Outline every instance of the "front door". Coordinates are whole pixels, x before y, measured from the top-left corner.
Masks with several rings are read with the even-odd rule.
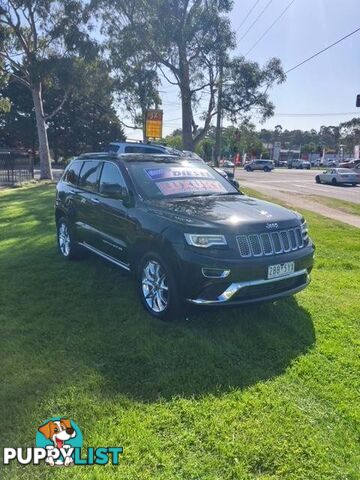
[[[125,199],[128,198],[128,189],[122,174],[119,168],[115,163],[109,162],[104,162],[99,183],[99,193],[97,197],[98,201],[97,205],[100,223],[97,228],[101,232],[98,247],[101,251],[121,262],[126,265],[130,264],[128,251],[129,241],[129,237],[132,231],[132,223],[128,215],[128,210]]]

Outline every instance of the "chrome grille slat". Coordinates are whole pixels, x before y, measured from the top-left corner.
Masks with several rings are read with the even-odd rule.
[[[240,235],[236,237],[241,258],[258,257],[279,254],[297,250],[304,247],[304,242],[300,227],[299,227],[273,232],[264,232],[257,234]]]

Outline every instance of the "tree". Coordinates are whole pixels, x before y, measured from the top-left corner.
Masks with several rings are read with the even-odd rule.
[[[234,123],[247,118],[246,114],[256,107],[257,113],[263,121],[273,115],[275,107],[269,100],[268,90],[271,85],[282,83],[286,78],[279,59],[272,58],[262,69],[257,62],[246,61],[244,57],[236,57],[226,63],[224,72],[223,91],[222,108],[230,120]]]
[[[345,144],[345,149],[348,153],[352,154],[354,150],[355,145],[360,145],[360,118],[354,118],[348,122],[344,122],[340,124],[339,128],[341,135],[341,143]]]
[[[103,150],[109,141],[120,140],[125,140],[124,132],[112,104],[113,100],[111,94],[113,85],[103,61],[98,60],[91,62],[78,60],[77,69],[82,72],[67,99],[60,112],[48,121],[48,127],[47,131],[53,154],[56,162],[60,157],[69,157],[85,151],[92,151]],[[0,91],[0,95],[6,96],[11,101],[11,108],[8,114],[0,115],[1,141],[12,147],[20,147],[35,150],[36,138],[36,126],[32,98],[29,89],[19,83],[12,81]],[[44,92],[43,100],[47,109],[52,110],[60,103],[63,93],[62,88],[54,84],[48,84]]]
[[[217,112],[217,95],[220,88],[224,84],[224,106],[226,114],[233,119],[241,116],[257,105],[264,118],[272,114],[273,106],[268,102],[267,91],[272,83],[283,80],[284,76],[279,61],[274,60],[265,67],[264,72],[255,62],[247,62],[242,58],[229,59],[230,50],[235,46],[234,37],[230,27],[229,14],[232,8],[232,0],[135,0],[131,2],[124,0],[97,0],[108,8],[112,24],[112,35],[120,36],[124,30],[132,32],[132,37],[137,37],[148,54],[148,58],[157,65],[163,76],[169,83],[178,86],[182,105],[182,136],[184,149],[191,150],[205,137]],[[201,115],[201,126],[195,120],[196,110],[204,110]],[[227,85],[227,80],[234,83]]]
[[[41,175],[41,179],[51,179],[52,177],[47,131],[47,124],[62,108],[70,92],[70,61],[76,51],[80,49],[84,52],[89,46],[88,37],[80,28],[88,19],[88,14],[81,1],[71,0],[64,0],[60,2],[55,0],[0,0],[0,24],[2,28],[0,42],[0,56],[3,62],[0,68],[3,73],[9,76],[11,80],[18,82],[30,90],[34,107],[38,137]],[[50,73],[54,76],[58,72],[57,80],[63,89],[62,97],[54,109],[45,113],[43,99],[45,85]],[[65,64],[66,68],[61,67]]]
[[[156,68],[156,65],[142,43],[140,38],[134,35],[130,28],[126,27],[119,31],[118,26],[111,21],[112,17],[104,16],[104,22],[109,40],[105,43],[105,47],[109,53],[110,66],[114,80],[114,85],[119,103],[129,115],[133,123],[131,126],[122,122],[126,127],[134,129],[141,129],[143,133],[143,140],[146,141],[145,122],[146,111],[151,108],[159,108],[161,101],[158,90],[160,82]]]
[[[229,46],[233,45],[229,19],[223,15],[231,11],[232,2],[228,0],[179,0],[135,0],[131,2],[124,0],[109,1],[103,0],[111,10],[111,20],[113,24],[112,34],[120,35],[123,30],[131,31],[133,36],[139,39],[141,43],[147,51],[150,59],[156,64],[168,82],[179,87],[182,106],[182,126],[183,148],[187,150],[193,150],[195,145],[204,137],[216,112],[215,105],[215,97],[219,73],[219,59],[224,57]],[[204,123],[200,129],[194,119],[194,108],[205,95],[208,96],[206,113],[204,111]]]

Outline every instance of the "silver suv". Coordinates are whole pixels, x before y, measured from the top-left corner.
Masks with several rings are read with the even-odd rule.
[[[262,170],[265,172],[269,172],[274,169],[274,165],[272,161],[270,160],[255,159],[245,165],[244,169],[247,171]]]
[[[110,153],[121,154],[128,153],[135,154],[133,153],[152,154],[161,154],[183,156],[182,152],[169,147],[157,144],[146,143],[138,142],[111,142],[108,146],[107,151]]]

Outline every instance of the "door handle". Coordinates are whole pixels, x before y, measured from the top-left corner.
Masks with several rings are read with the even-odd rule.
[[[97,198],[91,198],[91,202],[97,204],[101,203],[100,202]]]

